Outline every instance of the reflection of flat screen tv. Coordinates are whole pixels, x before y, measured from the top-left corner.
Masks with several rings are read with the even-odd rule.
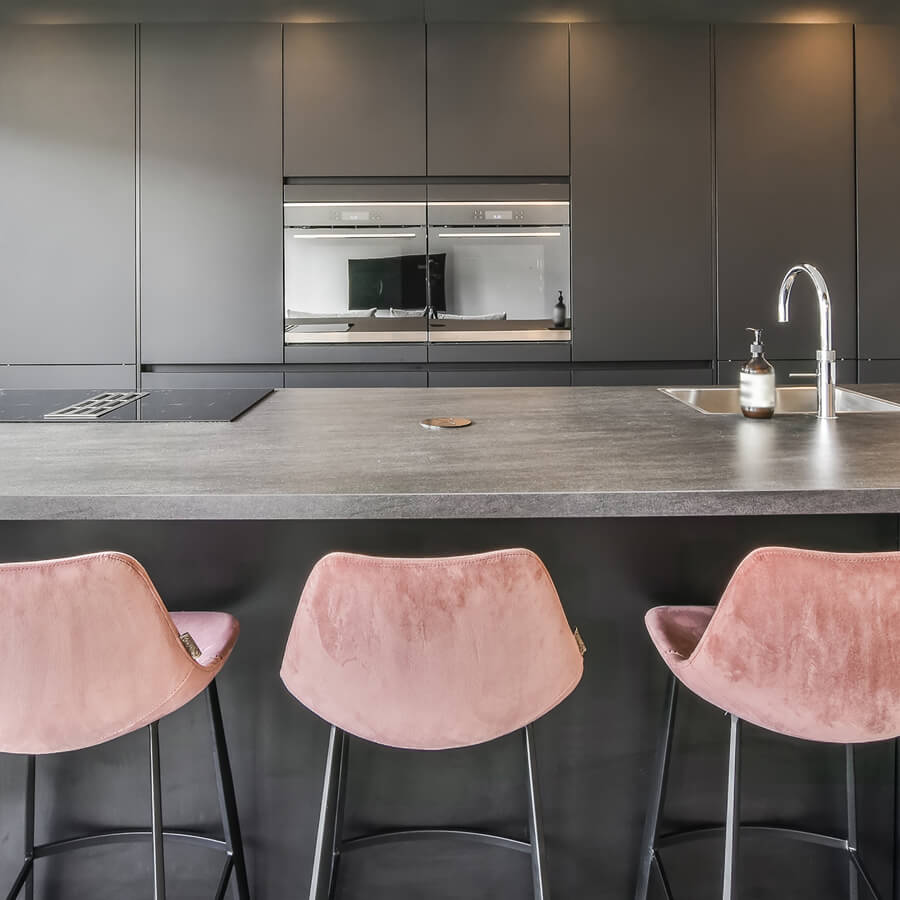
[[[349,309],[425,309],[429,304],[426,294],[425,255],[407,255],[393,257],[369,259],[348,259],[349,297]],[[430,303],[433,310],[446,310],[444,283],[446,254],[431,254],[430,275],[431,280]]]

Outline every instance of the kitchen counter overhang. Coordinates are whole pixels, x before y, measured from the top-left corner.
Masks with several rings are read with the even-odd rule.
[[[200,519],[439,519],[900,513],[900,414],[847,415],[830,422],[800,415],[755,422],[734,416],[704,416],[650,388],[581,388],[427,389],[319,389],[278,391],[232,424],[0,424],[0,520]],[[468,416],[472,427],[429,432],[418,425],[423,417],[445,415]],[[900,386],[865,387],[866,392],[900,402]]]

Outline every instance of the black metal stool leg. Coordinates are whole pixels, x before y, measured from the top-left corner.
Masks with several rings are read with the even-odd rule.
[[[853,857],[857,852],[858,845],[857,839],[856,782],[854,748],[852,744],[847,744],[846,749],[846,793],[847,815],[847,836],[849,856],[848,862],[849,878],[848,896],[850,900],[858,900],[858,873]]]
[[[207,699],[213,738],[213,750],[218,797],[227,853],[233,865],[233,873],[228,865],[223,873],[219,896],[223,896],[229,876],[233,874],[233,882],[238,900],[249,900],[250,896],[246,864],[232,774],[216,684],[214,679],[207,688]]]
[[[656,845],[662,811],[664,806],[677,702],[678,680],[670,673],[668,678],[662,723],[659,735],[656,756],[656,766],[653,778],[649,803],[645,819],[641,847],[641,854],[635,896],[635,900],[647,900],[651,870],[656,863],[667,898],[671,897],[667,879],[657,856]]]
[[[25,900],[33,900],[34,878],[33,864],[34,850],[35,802],[36,760],[35,755],[28,755],[26,765],[25,825],[24,835],[25,839],[25,854],[26,860],[31,859],[32,861],[25,883]]]
[[[740,817],[740,785],[741,763],[740,755],[741,729],[741,721],[737,716],[730,714],[730,736],[726,818],[725,829],[725,847],[722,896],[723,900],[734,900],[737,896],[737,884],[736,879],[739,849]]]
[[[333,725],[330,732],[326,760],[315,853],[309,896],[310,900],[328,900],[333,890],[332,878],[336,870],[334,849],[340,845],[338,806],[343,792],[342,783],[342,757],[345,746],[345,734]]]
[[[165,900],[166,896],[163,839],[163,830],[161,800],[160,754],[158,728],[158,722],[153,722],[148,726],[149,740],[152,835],[154,889],[154,900]]]
[[[523,729],[526,756],[528,783],[528,820],[531,849],[533,892],[535,900],[549,900],[549,887],[546,866],[546,854],[543,830],[542,814],[538,781],[537,765],[533,731],[530,724]]]
[[[328,893],[329,900],[334,896],[341,856],[347,775],[349,763],[349,737],[346,732],[342,731],[340,737],[338,768],[338,780],[334,821],[332,833],[332,859]]]

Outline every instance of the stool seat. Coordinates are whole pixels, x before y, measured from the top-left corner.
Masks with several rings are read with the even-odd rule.
[[[694,651],[705,631],[715,611],[715,607],[697,606],[669,606],[652,608],[645,616],[645,623],[650,636],[659,653],[668,663],[671,658],[670,667],[674,668],[679,663],[688,659]]]
[[[69,558],[0,565],[0,752],[35,754],[62,752],[93,746],[137,730],[173,712],[204,691],[220,671],[238,636],[238,622],[226,613],[177,613],[171,617],[145,570],[135,559],[123,553],[103,552]],[[187,630],[202,653],[195,659],[178,636]]]
[[[651,609],[644,618],[651,638],[675,677],[698,696],[743,720],[784,735],[820,742],[857,743],[888,739],[900,734],[900,552],[849,554],[767,546],[751,552],[736,569],[717,607],[674,606]]]
[[[201,651],[195,662],[211,671],[220,669],[229,655],[238,637],[239,627],[237,620],[229,614],[220,612],[172,612],[170,615],[179,634],[188,633]]]

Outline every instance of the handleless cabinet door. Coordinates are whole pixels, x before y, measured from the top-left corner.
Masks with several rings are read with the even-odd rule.
[[[0,364],[118,364],[135,362],[135,85],[134,30],[133,26],[4,26],[0,28]]]
[[[315,25],[286,25],[284,33],[284,175],[289,176],[414,176],[425,174],[425,27],[421,25],[388,24],[319,24]]]
[[[715,353],[712,240],[711,77],[709,28],[704,26],[670,27],[575,25],[572,29],[572,128],[573,354],[575,361],[713,360]]]
[[[900,264],[897,251],[900,232],[900,26],[858,26],[856,33],[856,105],[857,127],[859,293],[859,352],[862,357],[893,359],[900,357]]]
[[[851,25],[745,25],[716,27],[718,268],[719,358],[742,359],[748,354],[748,326],[762,327],[767,357],[774,359],[813,359],[818,348],[817,305],[811,283],[804,277],[796,282],[791,301],[791,323],[777,325],[777,292],[785,272],[794,264],[811,263],[820,269],[829,286],[833,307],[833,332],[837,356],[856,357],[855,223],[853,123],[853,45]]]
[[[141,28],[141,342],[143,363],[281,363],[283,356],[281,85],[281,26],[250,23],[246,25],[148,25]]]
[[[569,169],[568,27],[554,24],[445,24],[428,26],[428,171],[430,175],[457,176],[537,176],[568,175]]]

